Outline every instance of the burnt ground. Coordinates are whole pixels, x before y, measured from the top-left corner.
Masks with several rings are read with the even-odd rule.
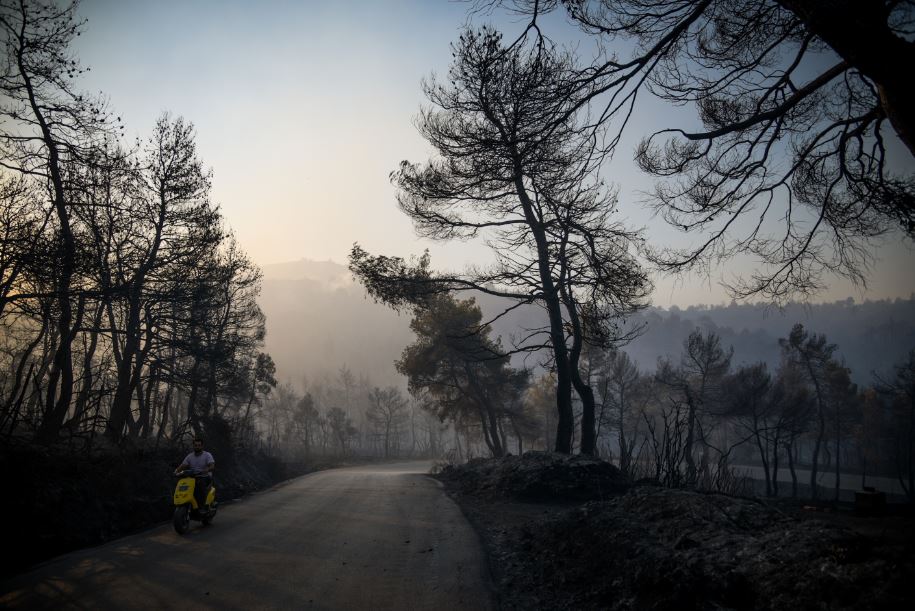
[[[438,476],[481,536],[486,548],[500,609],[718,610],[873,609],[910,609],[915,596],[915,520],[909,516],[858,517],[844,510],[817,511],[790,501],[774,502],[642,485],[632,487],[611,464],[592,459],[530,452],[521,457],[470,461],[467,465],[445,467]]]

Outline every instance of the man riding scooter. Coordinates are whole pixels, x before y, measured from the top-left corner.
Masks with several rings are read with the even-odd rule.
[[[200,508],[204,508],[206,504],[207,492],[210,488],[212,481],[212,473],[215,466],[215,462],[212,454],[203,449],[204,442],[202,437],[196,436],[193,442],[193,452],[188,454],[184,459],[182,463],[175,471],[175,476],[183,471],[188,470],[192,471],[195,475],[196,483],[194,487],[194,496]]]

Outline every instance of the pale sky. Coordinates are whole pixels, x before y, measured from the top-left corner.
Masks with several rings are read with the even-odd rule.
[[[397,210],[388,175],[402,159],[426,161],[430,151],[411,123],[423,101],[419,80],[433,72],[445,73],[451,58],[449,46],[467,19],[468,4],[446,0],[350,0],[343,2],[293,2],[84,0],[80,11],[89,21],[74,51],[91,71],[82,83],[88,91],[102,91],[125,121],[129,136],[145,137],[162,110],[183,116],[196,125],[200,157],[214,170],[214,196],[243,248],[261,265],[302,259],[331,260],[343,264],[354,240],[373,253],[406,256],[430,248],[434,266],[453,269],[489,261],[487,249],[477,244],[439,244],[416,240],[409,220]],[[633,144],[651,130],[669,125],[670,110],[645,101],[615,159],[610,178],[620,184],[621,213],[635,224],[649,227],[649,239],[663,244],[679,238],[637,204],[638,192],[652,185],[631,163]],[[915,291],[915,253],[895,235],[882,250],[867,293],[837,281],[821,299],[907,297]],[[660,306],[726,302],[727,297],[714,278],[676,282],[658,278],[654,302]],[[509,30],[518,28],[509,18],[477,17]],[[734,264],[713,274],[734,274]]]

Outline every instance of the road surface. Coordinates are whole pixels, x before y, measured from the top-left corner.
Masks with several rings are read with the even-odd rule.
[[[492,609],[485,561],[477,537],[460,512],[435,481],[423,475],[429,463],[411,463],[338,469],[311,474],[223,507],[209,528],[192,521],[192,530],[182,538],[168,524],[98,547],[67,554],[0,584],[0,608],[141,609],[198,608],[237,609]]]

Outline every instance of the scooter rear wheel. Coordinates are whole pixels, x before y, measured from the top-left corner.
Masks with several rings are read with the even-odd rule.
[[[173,519],[174,530],[179,534],[183,534],[186,533],[190,525],[189,505],[183,505],[176,508]]]
[[[205,516],[201,518],[201,522],[205,525],[209,525],[215,517],[217,509],[217,505],[216,507],[215,503],[209,513]]]

